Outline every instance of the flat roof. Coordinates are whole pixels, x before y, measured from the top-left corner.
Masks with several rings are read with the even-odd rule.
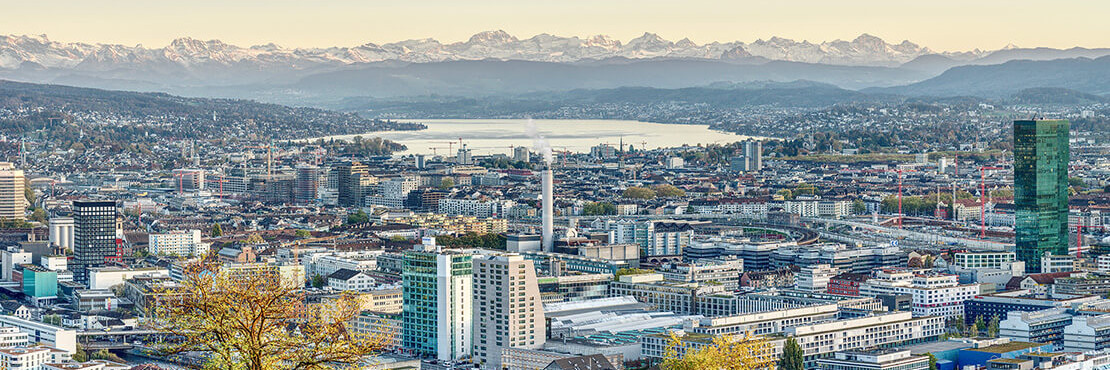
[[[1000,354],[1023,350],[1043,346],[1047,344],[1026,342],[1014,341],[1009,343],[993,345],[981,348],[968,348],[964,350],[971,351],[992,353],[996,353]]]

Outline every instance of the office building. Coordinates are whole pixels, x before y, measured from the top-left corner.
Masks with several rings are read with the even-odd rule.
[[[0,251],[0,276],[0,280],[7,281],[11,281],[13,278],[13,273],[20,265],[33,263],[33,253],[24,251],[18,248],[14,248],[12,249]]]
[[[999,336],[1025,342],[1044,343],[1050,343],[1056,345],[1057,349],[1063,349],[1064,333],[1065,327],[1072,324],[1073,315],[1069,313],[1067,308],[1060,307],[1037,311],[1028,312],[1018,311],[1011,311],[999,323]]]
[[[520,146],[513,149],[513,161],[528,162],[530,161],[530,150],[526,147]]]
[[[418,245],[416,250],[406,251],[403,258],[402,276],[403,296],[402,325],[402,346],[417,353],[433,356],[442,361],[450,361],[471,355],[473,334],[472,254],[460,251],[442,250],[434,244],[434,239],[426,238],[424,245]]]
[[[20,331],[29,335],[29,341],[35,343],[43,343],[65,351],[71,354],[77,350],[77,331],[43,323],[41,322],[22,319],[12,316],[0,315],[0,326],[5,327],[13,327]]]
[[[24,220],[27,206],[27,200],[25,194],[25,190],[26,184],[23,171],[15,168],[13,164],[6,162],[0,162],[0,219],[13,220]]]
[[[456,163],[462,165],[474,165],[472,154],[472,150],[468,148],[466,144],[462,144],[464,145],[457,151]]]
[[[321,172],[319,167],[312,165],[302,165],[296,167],[296,176],[294,182],[294,186],[293,197],[295,202],[299,204],[306,204],[311,203],[319,198],[318,190],[321,184],[320,183]]]
[[[1017,258],[1025,263],[1030,272],[1040,272],[1042,256],[1047,252],[1054,255],[1065,255],[1068,251],[1068,194],[1069,134],[1070,123],[1066,120],[1051,120],[1036,119],[1014,121],[1014,201],[1016,217],[1015,238]]]
[[[148,252],[152,255],[163,255],[184,257],[193,256],[203,256],[207,254],[209,250],[208,244],[201,241],[201,230],[177,230],[164,233],[153,233],[149,234]]]
[[[361,163],[356,161],[349,161],[337,165],[333,170],[335,174],[336,182],[336,186],[338,193],[338,205],[344,207],[357,207],[361,206],[363,201],[364,187],[376,182],[369,174],[367,167]]]
[[[801,291],[812,292],[819,292],[823,293],[827,291],[831,278],[839,274],[839,270],[828,265],[815,265],[802,268],[795,276],[795,288]]]
[[[194,191],[203,190],[205,185],[205,171],[202,169],[175,169],[172,171],[176,184],[176,188],[180,191]]]
[[[734,258],[727,259],[704,259],[691,262],[673,263],[666,263],[657,269],[668,280],[709,284],[720,284],[730,291],[739,289],[739,281],[740,275],[743,271],[743,260]]]
[[[474,326],[473,355],[476,362],[493,369],[501,369],[501,356],[503,348],[542,349],[546,336],[544,312],[542,304],[533,261],[525,259],[518,254],[500,254],[473,257],[474,287]]]
[[[903,269],[883,269],[876,272],[874,277],[859,285],[860,295],[870,297],[906,295],[911,296],[912,311],[917,316],[941,316],[951,318],[959,317],[965,314],[964,302],[979,294],[979,284],[959,284],[957,275],[937,273],[929,270],[912,271]]]
[[[106,265],[108,258],[119,255],[117,240],[117,214],[116,201],[97,201],[85,200],[73,202],[74,234],[74,260],[73,269],[75,280],[83,283],[88,281],[88,268]]]
[[[1076,316],[1072,318],[1072,323],[1064,328],[1064,339],[1063,343],[1064,351],[1071,352],[1083,352],[1103,350],[1110,347],[1110,314],[1097,316]]]
[[[887,349],[880,349],[876,350],[836,352],[832,358],[817,359],[817,367],[821,370],[929,370],[929,357],[922,355],[912,355],[909,350]]]
[[[733,157],[730,161],[730,170],[737,172],[759,172],[762,168],[762,143],[757,140],[746,140],[741,143],[741,152],[739,156]]]

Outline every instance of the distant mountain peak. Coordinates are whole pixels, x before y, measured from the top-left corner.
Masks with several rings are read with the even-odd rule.
[[[478,33],[472,36],[467,42],[469,44],[496,45],[502,45],[518,41],[518,39],[503,30],[496,30],[494,31],[486,31]]]

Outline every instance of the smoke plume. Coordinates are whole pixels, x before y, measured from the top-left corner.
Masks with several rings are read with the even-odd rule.
[[[543,135],[539,133],[538,129],[533,120],[530,117],[527,121],[526,131],[528,135],[533,141],[533,149],[541,154],[546,164],[549,166],[554,163],[553,156],[553,150],[549,143]]]

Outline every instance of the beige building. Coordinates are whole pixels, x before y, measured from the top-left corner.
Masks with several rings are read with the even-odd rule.
[[[474,322],[473,354],[476,361],[484,364],[483,368],[500,369],[503,348],[541,349],[545,342],[545,319],[533,261],[524,259],[520,254],[496,254],[492,255],[475,256],[473,260]]]
[[[6,162],[0,162],[0,219],[6,219],[10,220],[14,219],[23,220],[25,217],[25,211],[28,205],[24,193],[26,185],[23,171],[15,168],[13,164]]]

